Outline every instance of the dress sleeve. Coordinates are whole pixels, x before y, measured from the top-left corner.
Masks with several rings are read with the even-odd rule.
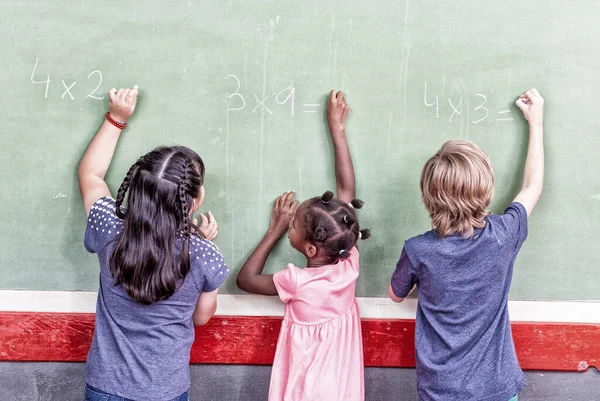
[[[278,292],[278,294],[282,302],[286,303],[294,299],[296,291],[297,283],[297,268],[292,264],[288,264],[286,269],[278,272],[273,275],[273,280]]]

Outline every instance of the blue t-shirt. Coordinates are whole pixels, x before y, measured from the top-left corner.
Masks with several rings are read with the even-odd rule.
[[[109,264],[109,260],[124,223],[115,215],[115,200],[106,197],[98,200],[91,209],[88,219],[84,243],[88,251],[98,254],[100,265],[100,281],[96,309],[96,323],[93,340],[87,359],[85,370],[85,380],[90,386],[128,399],[158,401],[170,400],[185,392],[190,386],[189,362],[191,346],[194,340],[194,327],[192,318],[200,293],[214,291],[223,283],[229,271],[218,248],[211,242],[193,234],[190,240],[190,270],[177,290],[169,299],[156,302],[151,305],[141,305],[131,298],[121,285],[115,287]],[[182,242],[179,238],[175,246],[178,260]]]
[[[508,312],[508,297],[516,256],[527,235],[527,212],[521,203],[513,203],[506,210],[504,215],[488,215],[485,228],[476,230],[473,238],[465,239],[457,234],[441,239],[434,230],[406,241],[391,282],[393,293],[400,298],[406,297],[415,283],[418,287],[418,304],[416,322],[417,385],[420,401],[507,401],[525,387],[525,379],[517,359],[513,342]]]

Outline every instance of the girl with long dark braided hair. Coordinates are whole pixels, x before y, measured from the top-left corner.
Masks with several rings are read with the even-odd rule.
[[[218,227],[212,214],[200,215],[203,223],[198,227],[193,215],[204,201],[204,163],[197,153],[184,146],[160,147],[139,158],[128,171],[114,200],[104,179],[120,134],[135,109],[138,92],[137,86],[132,89],[111,89],[109,93],[110,109],[103,124],[90,144],[80,164],[78,173],[82,200],[88,219],[84,242],[88,251],[98,254],[100,265],[100,286],[97,299],[95,332],[85,368],[86,400],[112,400],[112,396],[129,400],[188,401],[190,349],[194,338],[194,325],[204,325],[215,313],[217,292],[229,271],[218,248],[211,241],[218,233]]]

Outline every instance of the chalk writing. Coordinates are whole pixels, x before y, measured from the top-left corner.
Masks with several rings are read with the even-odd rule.
[[[39,61],[37,57],[30,77],[30,82],[34,84],[45,84],[44,96],[47,100],[48,96],[50,87],[50,83],[53,82],[50,77],[50,74],[47,74],[45,80],[40,80],[36,77]],[[62,84],[64,89],[61,96],[61,100],[67,98],[71,100],[75,100],[75,94],[72,89],[76,86],[77,81],[73,81],[69,84],[63,79],[61,79]],[[86,97],[96,100],[103,100],[105,96],[97,96],[93,94],[98,90],[102,84],[102,74],[99,70],[95,70],[90,73],[87,77],[88,81],[94,75],[98,75],[99,80],[97,85],[92,92],[86,95]]]
[[[291,117],[295,116],[296,91],[292,81],[288,86],[271,94],[264,94],[259,96],[256,92],[251,92],[255,102],[252,112],[266,112],[273,115],[277,106],[289,105],[289,112]],[[225,80],[234,80],[236,84],[235,90],[227,96],[227,111],[240,111],[245,109],[247,105],[246,96],[241,92],[242,84],[241,80],[235,74],[230,74],[225,77]],[[304,105],[306,113],[312,113],[316,112],[315,107],[319,108],[319,104],[308,103]]]
[[[490,110],[488,106],[488,95],[480,93],[473,94],[466,102],[466,107],[463,107],[464,101],[462,92],[460,93],[458,99],[454,96],[450,95],[447,99],[449,107],[443,110],[440,103],[440,95],[431,89],[426,81],[424,84],[423,103],[426,107],[435,108],[435,117],[440,119],[440,113],[449,113],[448,123],[452,123],[456,120],[459,120],[465,113],[465,109],[469,109],[466,115],[471,118],[471,124],[478,124],[483,122],[490,118]],[[513,111],[508,109],[506,110],[501,110],[497,112],[498,116],[493,120],[498,122],[507,121],[511,121],[514,119],[509,115]],[[471,107],[472,103],[476,105],[474,108]],[[473,102],[468,101],[473,98],[475,98]]]

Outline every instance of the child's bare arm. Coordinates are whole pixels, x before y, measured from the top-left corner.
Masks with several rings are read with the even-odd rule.
[[[200,296],[196,305],[193,315],[193,323],[197,326],[201,326],[207,323],[212,317],[216,311],[217,305],[217,301],[218,289],[211,292],[201,292]]]
[[[529,216],[537,203],[542,192],[544,175],[544,158],[543,135],[543,112],[544,100],[536,89],[532,89],[519,96],[516,104],[522,111],[529,124],[529,139],[527,157],[525,165],[521,190],[514,200],[522,204],[525,208]]]
[[[335,168],[337,191],[337,198],[342,201],[348,203],[355,199],[355,176],[351,157],[346,137],[344,125],[349,108],[345,100],[343,92],[338,92],[331,90],[330,97],[327,106],[327,118],[334,148]]]
[[[99,199],[105,196],[111,196],[110,190],[104,180],[104,177],[112,159],[121,130],[108,121],[104,122],[88,147],[79,165],[78,174],[80,190],[83,203],[86,214],[88,214],[93,204]],[[133,89],[121,89],[117,90],[113,88],[109,91],[110,109],[110,114],[113,119],[120,122],[126,122],[132,114],[136,106],[138,90],[136,85]]]
[[[280,238],[284,235],[288,228],[290,222],[298,205],[298,201],[292,201],[295,192],[286,192],[276,200],[271,217],[270,227],[266,234],[244,264],[237,277],[237,284],[239,288],[247,292],[265,295],[279,295],[273,279],[273,275],[263,275],[262,271],[270,253]]]

